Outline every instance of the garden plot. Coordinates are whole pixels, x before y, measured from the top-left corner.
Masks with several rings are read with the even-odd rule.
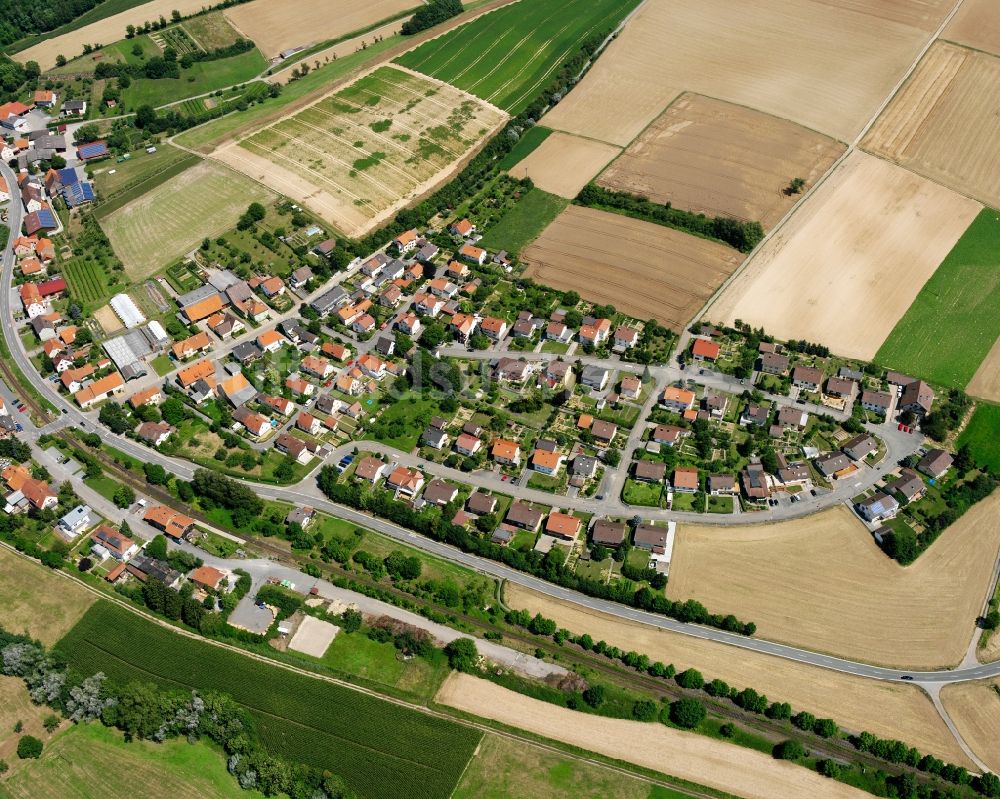
[[[804,339],[825,344],[838,354],[870,360],[926,282],[982,208],[980,204],[891,164],[857,150],[817,189],[782,228],[758,252],[708,312],[713,320],[730,323],[738,318],[782,339]]]
[[[953,5],[952,0],[932,0],[918,4],[889,0],[845,1],[801,0],[757,0],[751,14],[742,0],[648,0],[579,84],[544,119],[545,126],[626,146],[681,92],[691,91],[754,108],[848,142],[856,136],[914,59],[929,36]]]
[[[672,104],[599,176],[598,184],[609,189],[645,195],[659,203],[669,202],[676,207],[713,216],[725,216],[747,221],[759,221],[766,228],[772,227],[800,196],[790,190],[790,182],[797,177],[803,181],[800,191],[806,191],[825,173],[845,148],[833,139],[793,123],[737,105],[699,95],[685,94]],[[573,171],[569,160],[560,165],[563,171]]]
[[[538,282],[562,290],[574,290],[593,302],[608,303],[628,315],[644,319],[654,319],[676,331],[681,331],[723,281],[735,270],[742,260],[741,253],[722,244],[658,225],[599,210],[570,205],[521,256],[529,266],[527,274]]]
[[[932,47],[901,91],[897,94],[863,141],[865,149],[892,160],[930,179],[975,198],[995,208],[1000,207],[1000,117],[997,100],[1000,95],[1000,58],[939,41]]]
[[[505,113],[450,86],[392,67],[383,67],[294,114],[217,151],[213,156],[308,206],[347,235],[358,236],[385,219],[408,202],[429,191],[507,118]]]

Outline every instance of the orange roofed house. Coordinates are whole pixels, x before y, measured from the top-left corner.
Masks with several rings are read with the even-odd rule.
[[[715,361],[719,357],[721,346],[716,342],[705,339],[698,338],[693,340],[692,349],[692,355],[695,360],[700,361]]]
[[[183,309],[183,313],[186,319],[191,323],[195,323],[207,318],[217,313],[223,309],[224,305],[220,294],[214,294]]]
[[[166,506],[158,505],[147,509],[143,517],[144,521],[163,532],[168,536],[177,540],[181,540],[193,528],[195,523],[193,519]]]
[[[424,477],[420,472],[400,466],[391,473],[387,479],[387,486],[403,494],[413,497],[418,493],[424,482]]]
[[[506,465],[518,466],[520,462],[520,447],[518,443],[514,441],[503,439],[496,439],[493,443],[491,451],[491,455],[495,461],[501,464]]]
[[[206,379],[215,375],[215,364],[208,359],[203,359],[181,370],[177,374],[177,380],[183,389],[187,389],[199,380]]]
[[[668,408],[682,412],[693,407],[695,400],[695,394],[689,390],[670,386],[666,388],[661,397],[660,402]]]
[[[579,532],[581,525],[581,519],[564,513],[554,511],[550,513],[545,526],[545,533],[569,540],[575,539]]]

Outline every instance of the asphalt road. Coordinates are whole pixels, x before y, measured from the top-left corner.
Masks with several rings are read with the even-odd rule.
[[[722,631],[679,622],[615,603],[589,597],[551,584],[493,561],[477,557],[396,526],[384,520],[332,503],[321,497],[313,481],[305,486],[282,488],[252,483],[260,496],[313,507],[335,516],[370,528],[412,546],[476,570],[597,611],[691,636],[873,679],[896,680],[909,675],[915,682],[946,683],[980,679],[1000,675],[1000,662],[929,672],[906,672],[838,658],[756,638],[747,638]],[[10,291],[14,258],[8,246],[2,256],[2,276],[0,284],[0,310],[3,316],[3,332],[14,361],[27,379],[36,374],[23,349],[14,327]],[[182,479],[190,480],[196,468],[185,462],[168,457],[101,428],[100,434],[117,448],[142,461],[159,463]],[[63,398],[43,385],[41,391],[63,414],[51,427],[72,424],[91,431],[97,427],[97,423]],[[22,215],[20,204],[15,199],[11,204],[12,239],[16,237]],[[13,187],[17,178],[6,164],[0,163],[0,172]],[[657,367],[658,379],[669,378],[673,367]],[[706,374],[714,384],[731,378]],[[698,516],[702,524],[716,521],[708,514]],[[39,431],[26,427],[29,440],[37,437]],[[644,368],[623,364],[617,367],[629,371]],[[547,358],[542,354],[527,354],[533,360]],[[569,498],[562,498],[559,504],[573,506]],[[798,516],[817,510],[808,506]],[[811,406],[796,406],[809,410]]]

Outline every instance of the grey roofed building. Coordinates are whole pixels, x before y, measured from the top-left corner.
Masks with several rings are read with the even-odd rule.
[[[315,409],[323,413],[329,414],[333,413],[339,401],[330,394],[324,394],[317,398],[315,402]]]
[[[180,295],[176,299],[182,309],[190,306],[207,299],[219,293],[215,287],[210,284],[205,284],[193,290]]]
[[[438,254],[439,248],[433,243],[422,240],[417,242],[417,249],[414,257],[421,262],[429,262]]]
[[[376,342],[376,350],[381,354],[387,357],[391,356],[395,350],[395,343],[394,339],[387,336],[381,336]]]
[[[843,397],[849,396],[853,392],[855,385],[854,381],[839,377],[830,377],[827,381],[825,393],[830,396]]]
[[[820,456],[816,460],[817,467],[824,476],[829,477],[851,466],[851,462],[846,455],[841,452],[832,453],[832,452]]]
[[[253,291],[246,281],[241,280],[224,289],[226,296],[231,304],[236,305],[244,302],[254,297]]]
[[[910,383],[915,382],[914,378],[899,372],[890,370],[886,374],[886,380],[890,385],[903,386],[909,385]]]
[[[83,100],[69,100],[64,102],[61,110],[64,114],[68,112],[80,113],[85,110],[87,103]]]
[[[855,505],[856,509],[867,520],[872,522],[890,518],[898,512],[899,504],[896,499],[881,492],[876,493]]]
[[[596,458],[584,455],[578,455],[573,460],[570,467],[570,471],[572,475],[587,477],[593,477],[596,473],[599,462]]]
[[[892,395],[887,392],[868,390],[863,390],[861,397],[861,404],[866,409],[885,414],[890,406],[892,401]]]
[[[899,403],[899,408],[904,411],[908,410],[920,414],[930,413],[935,396],[934,392],[924,381],[916,380],[905,386],[901,395]]]
[[[34,145],[37,150],[52,150],[59,153],[64,152],[68,149],[65,138],[66,136],[45,134],[40,136],[34,140]]]
[[[260,358],[262,354],[261,350],[258,348],[254,342],[243,342],[232,349],[232,356],[241,363],[245,364],[250,363]]]
[[[652,551],[661,554],[665,552],[666,545],[668,534],[668,528],[655,526],[648,523],[639,524],[635,531],[633,540],[635,547],[642,549]]]
[[[936,479],[944,475],[951,466],[953,462],[953,457],[944,450],[934,449],[927,452],[925,456],[920,460],[917,466],[918,470]]]
[[[141,329],[132,329],[114,338],[106,340],[102,346],[108,356],[120,371],[131,365],[141,361],[152,354],[153,350],[148,339],[143,333]]]
[[[751,424],[763,427],[767,422],[771,410],[767,407],[751,403],[744,409],[739,422],[744,425]]]
[[[556,441],[549,439],[541,438],[536,441],[535,448],[547,452],[554,452],[558,450],[558,445]]]
[[[298,524],[304,529],[310,524],[314,516],[315,512],[312,507],[305,506],[293,508],[286,516],[285,521],[289,524]]]
[[[886,485],[885,491],[891,493],[899,492],[908,502],[914,500],[924,493],[926,487],[922,478],[913,470],[904,468],[901,472],[899,477]]]
[[[230,271],[226,269],[220,269],[212,272],[208,278],[208,283],[220,292],[224,292],[230,287],[240,282],[240,278]]]
[[[447,433],[443,430],[431,427],[427,427],[421,437],[422,441],[432,447],[439,449],[443,447],[447,442],[449,437]]]
[[[591,531],[591,539],[596,544],[612,547],[618,547],[625,541],[626,533],[626,525],[621,522],[617,522],[605,519],[598,519],[593,524]]]
[[[862,372],[858,370],[852,369],[849,367],[845,366],[838,369],[838,377],[848,380],[851,380],[857,382],[861,382],[864,376]]]
[[[425,488],[422,497],[424,501],[429,503],[443,506],[454,500],[458,490],[455,486],[439,478],[430,481]]]
[[[777,375],[782,375],[788,370],[789,364],[789,359],[787,356],[772,352],[761,354],[760,360],[760,371],[770,374]]]
[[[801,463],[795,463],[779,469],[778,476],[782,483],[804,483],[810,479],[809,467]]]
[[[852,459],[858,461],[862,460],[872,452],[876,450],[878,446],[876,440],[871,436],[867,434],[860,434],[853,437],[842,446],[842,451]]]
[[[645,481],[662,481],[666,473],[666,464],[660,461],[640,460],[636,462],[634,471],[635,479]]]
[[[328,314],[345,303],[349,300],[349,294],[342,286],[337,285],[321,295],[311,302],[310,305],[316,312],[322,315]]]
[[[179,572],[169,567],[166,562],[140,555],[132,558],[125,568],[142,582],[146,582],[150,578],[159,580],[169,587],[178,581],[181,576]]]
[[[493,495],[477,490],[470,495],[467,501],[466,506],[469,512],[479,515],[484,515],[493,513],[496,508],[497,502],[497,498]]]
[[[290,281],[293,286],[301,286],[308,282],[313,277],[313,272],[309,266],[302,266],[292,271],[290,277]]]
[[[595,365],[584,366],[581,375],[581,383],[592,388],[602,389],[606,384],[609,378],[609,371],[603,367]]]
[[[709,494],[735,493],[736,489],[736,480],[734,476],[730,474],[714,474],[709,476],[708,481]]]
[[[515,499],[506,516],[506,521],[519,527],[533,531],[537,529],[540,524],[544,514],[541,510],[534,508],[528,504]]]
[[[137,361],[121,368],[120,373],[122,377],[126,382],[133,379],[144,377],[148,374],[148,370],[143,361]]]

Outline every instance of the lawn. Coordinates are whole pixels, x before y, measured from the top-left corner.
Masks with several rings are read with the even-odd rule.
[[[406,392],[382,412],[378,419],[370,427],[364,438],[378,441],[389,446],[408,452],[415,448],[430,418],[437,412],[437,403],[417,392]]]
[[[360,795],[377,799],[406,795],[419,799],[450,796],[481,737],[479,732],[343,687],[257,661],[197,639],[183,637],[115,605],[102,602],[95,605],[58,645],[57,650],[78,673],[91,674],[102,670],[113,684],[138,679],[153,681],[166,688],[215,690],[227,693],[251,712],[264,745],[275,754],[337,773]]]
[[[489,733],[485,738],[453,795],[453,799],[507,799],[511,797],[545,797],[549,799],[687,799],[686,795],[651,784],[637,777],[627,776],[594,763]]]
[[[109,501],[113,501],[114,495],[121,483],[105,475],[93,478],[85,478],[84,483]]]
[[[565,354],[570,346],[568,342],[562,342],[551,340],[549,340],[544,342],[541,348],[542,352],[546,353]]]
[[[577,53],[581,42],[596,34],[609,33],[636,4],[636,0],[592,0],[582,3],[577,0],[535,0],[530,5],[514,4],[501,8],[427,42],[396,59],[400,64],[458,86],[514,114],[524,110],[547,84],[561,65]]]
[[[181,26],[187,33],[191,37],[207,51],[223,48],[233,44],[240,36],[220,11],[193,17],[182,22]]]
[[[544,141],[554,131],[541,125],[536,125],[524,132],[510,152],[498,163],[499,169],[511,169],[541,145]]]
[[[695,505],[697,496],[698,495],[680,492],[673,492],[672,509],[677,511],[698,512],[703,512],[703,507]]]
[[[1000,472],[1000,416],[1000,406],[979,402],[971,418],[957,440],[957,446],[968,444],[974,460],[979,464],[986,467],[995,472]]]
[[[155,80],[142,79],[136,80],[122,93],[123,105],[126,110],[133,110],[146,104],[156,107],[252,80],[267,68],[267,62],[259,50],[255,49],[226,58],[194,63],[187,69],[181,69],[181,78],[167,78]]]
[[[90,799],[95,796],[95,786],[100,786],[99,792],[103,799],[133,799],[140,784],[142,799],[175,799],[182,797],[211,796],[220,799],[262,799],[263,795],[255,791],[244,791],[228,772],[224,752],[207,742],[189,744],[184,738],[175,738],[161,744],[138,740],[127,743],[119,732],[96,723],[72,726],[57,735],[38,760],[23,762],[4,779],[2,795],[11,799]]]
[[[515,255],[521,252],[538,237],[541,233],[569,203],[569,200],[547,193],[538,188],[533,188],[519,200],[515,206],[502,217],[498,223],[490,228],[483,237],[480,243],[482,247],[492,250],[504,249]]]
[[[165,376],[174,370],[176,365],[167,354],[161,354],[152,359],[151,364],[158,376]]]
[[[201,162],[168,180],[102,219],[101,223],[115,251],[125,266],[127,274],[134,280],[144,279],[175,259],[197,247],[205,237],[214,237],[233,226],[252,201],[268,203],[274,196],[259,184],[214,162]]]
[[[625,503],[631,505],[655,507],[661,507],[661,503],[665,496],[662,484],[641,482],[628,478],[625,483],[622,493],[622,498]]]
[[[927,282],[876,354],[875,361],[885,366],[919,376],[936,383],[961,388],[967,385],[1000,334],[1000,238],[1000,212],[987,208],[980,213]]]
[[[709,495],[707,507],[709,513],[731,514],[733,510],[733,498],[729,496],[715,496]]]
[[[157,151],[151,154],[142,149],[132,152],[129,159],[121,163],[107,162],[94,170],[94,182],[98,195],[104,203],[134,189],[138,189],[133,198],[151,189],[168,178],[197,162],[198,157],[167,144],[157,144]]]
[[[561,477],[547,475],[536,472],[532,472],[528,482],[528,487],[534,489],[555,493],[561,493],[566,484],[565,478]]]

